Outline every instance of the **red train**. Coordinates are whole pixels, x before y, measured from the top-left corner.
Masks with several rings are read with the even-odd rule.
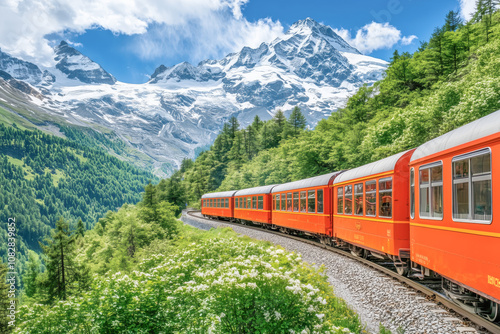
[[[202,215],[255,223],[287,233],[314,235],[324,243],[350,249],[354,255],[365,257],[369,255],[393,261],[398,273],[412,277],[441,276],[446,294],[462,306],[492,321],[500,319],[500,220],[496,210],[500,209],[500,110],[432,140],[418,147],[351,170],[332,173],[284,184],[260,187],[228,192],[207,194],[202,197]]]

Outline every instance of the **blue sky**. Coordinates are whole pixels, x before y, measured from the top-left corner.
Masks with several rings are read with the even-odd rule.
[[[289,26],[299,20],[308,17],[337,29],[339,34],[364,53],[374,57],[389,60],[395,49],[414,52],[422,41],[427,41],[435,27],[443,24],[446,13],[451,10],[458,10],[467,18],[475,0],[358,0],[352,1],[286,0],[184,0],[180,2],[172,0],[73,0],[63,4],[55,0],[40,1],[26,0],[21,2],[12,1],[0,5],[0,47],[5,51],[25,59],[49,65],[53,46],[64,38],[77,49],[95,61],[121,81],[132,83],[144,83],[160,64],[171,66],[183,61],[188,61],[195,64],[204,59],[219,59],[231,52],[238,52],[244,44],[256,47],[262,42],[267,42],[286,32]],[[360,29],[362,33],[355,37]]]

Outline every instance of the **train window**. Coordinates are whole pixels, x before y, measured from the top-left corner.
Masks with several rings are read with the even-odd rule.
[[[287,211],[292,211],[292,193],[287,193]]]
[[[316,211],[316,203],[315,194],[315,190],[309,190],[308,193],[308,197],[307,199],[308,203],[307,207],[308,205],[307,211],[310,213],[315,213]]]
[[[414,218],[415,210],[415,185],[414,172],[414,168],[411,168],[410,171],[410,215],[412,219]]]
[[[491,223],[492,217],[491,156],[489,149],[472,152],[466,155],[453,158],[453,218],[461,220],[467,220],[479,223]]]
[[[345,205],[344,210],[345,214],[352,214],[352,185],[348,185],[344,187],[344,202],[345,200],[344,207]]]
[[[306,212],[307,203],[307,192],[305,191],[301,191],[300,194],[300,212]]]
[[[281,211],[286,211],[287,207],[286,198],[286,194],[281,194]]]
[[[247,209],[251,209],[252,207],[252,197],[247,197]]]
[[[419,171],[420,175],[419,185],[420,191],[420,197],[419,201],[420,205],[420,217],[439,218],[443,218],[443,192],[442,169],[442,162],[434,163],[433,164],[420,167]]]
[[[369,181],[365,183],[365,195],[366,215],[369,216],[375,216],[376,214],[376,181]]]
[[[278,195],[275,195],[276,201],[275,205],[275,209],[276,211],[280,211],[280,194],[276,194]]]
[[[260,210],[263,210],[263,196],[258,196],[258,207],[256,207]]]
[[[293,210],[294,212],[298,212],[299,210],[299,194],[298,192],[294,192],[293,195]]]
[[[254,196],[252,198],[252,209],[257,209],[257,198],[258,197]]]
[[[226,201],[226,208],[229,208],[229,198],[226,198],[225,203]]]
[[[392,178],[379,179],[379,216],[382,217],[388,217],[388,218],[392,217]]]
[[[323,213],[323,191],[322,189],[318,189],[317,192],[317,213]]]
[[[247,198],[243,197],[239,200],[241,200],[241,205],[242,203],[241,207],[245,209],[246,209],[246,199]]]
[[[338,187],[337,190],[337,213],[339,214],[343,214],[343,187]]]
[[[363,215],[363,185],[364,184],[360,183],[354,185],[354,205],[355,205],[354,209],[355,215]]]
[[[235,208],[239,208],[239,199],[237,198],[235,198]]]

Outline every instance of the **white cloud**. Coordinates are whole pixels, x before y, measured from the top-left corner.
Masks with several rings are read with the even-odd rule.
[[[415,35],[411,35],[409,36],[405,36],[401,38],[401,44],[404,45],[409,45],[416,39],[418,39],[419,38]]]
[[[269,19],[262,19],[256,22],[250,22],[244,19],[237,20],[231,17],[220,18],[218,13],[212,13],[207,17],[202,19],[190,21],[187,25],[177,26],[164,24],[153,27],[147,34],[137,35],[130,50],[143,59],[150,59],[179,56],[193,63],[209,58],[214,59],[224,56],[229,52],[239,51],[244,46],[257,47],[263,42],[269,42],[283,34],[283,28],[279,21],[275,22]]]
[[[382,23],[373,22],[364,26],[356,32],[354,39],[351,35],[350,31],[342,28],[340,29],[334,29],[337,34],[344,39],[344,40],[364,54],[369,54],[376,50],[393,47],[396,43],[400,42],[404,45],[408,45],[412,43],[418,37],[414,35],[401,37],[401,31],[388,23],[380,24]]]
[[[8,0],[0,2],[0,47],[4,51],[25,59],[50,62],[52,53],[47,36],[56,33],[68,35],[82,33],[89,29],[98,28],[109,30],[116,34],[136,35],[144,38],[138,45],[144,49],[141,55],[147,57],[147,51],[152,55],[177,47],[190,46],[194,48],[194,53],[203,51],[202,46],[207,53],[217,54],[217,50],[232,51],[226,49],[246,44],[256,44],[260,41],[269,40],[283,33],[283,28],[280,23],[268,19],[250,22],[243,17],[241,9],[249,0],[75,0],[67,1],[63,0]],[[163,32],[167,36],[160,36]],[[239,35],[237,29],[241,29]]]
[[[467,21],[469,21],[472,17],[475,11],[476,5],[476,0],[459,0],[460,4],[460,13],[463,18]]]

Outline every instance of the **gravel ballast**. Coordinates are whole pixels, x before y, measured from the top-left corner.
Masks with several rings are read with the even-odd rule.
[[[257,239],[271,242],[293,252],[300,253],[304,261],[317,266],[324,265],[329,282],[334,288],[335,294],[346,301],[350,307],[358,313],[362,322],[370,333],[379,333],[379,324],[383,325],[393,333],[416,334],[443,334],[466,333],[481,333],[470,328],[445,309],[425,299],[423,295],[410,288],[403,285],[392,278],[376,270],[354,260],[336,253],[295,240],[274,234],[245,227],[197,217],[187,216],[184,212],[181,220],[185,223],[200,229],[206,230],[219,227],[230,227],[236,232]]]

